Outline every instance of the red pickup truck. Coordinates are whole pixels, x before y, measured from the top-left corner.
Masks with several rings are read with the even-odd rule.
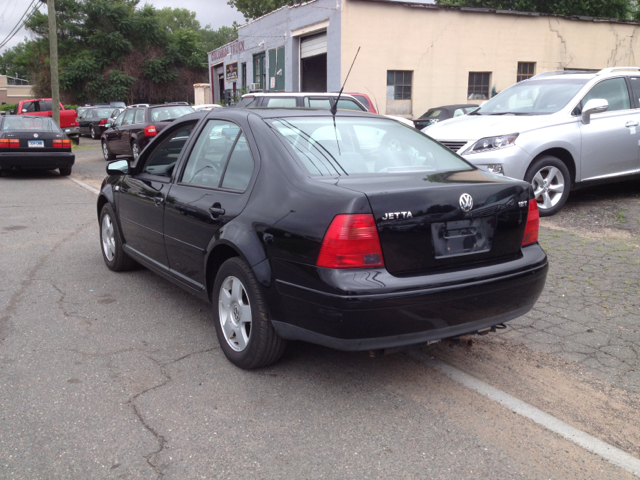
[[[43,116],[52,116],[52,99],[44,99],[33,99],[21,101],[17,104],[15,114]],[[60,103],[60,127],[69,138],[73,139],[75,143],[79,143],[79,125],[77,121],[77,114],[75,110],[67,109]]]

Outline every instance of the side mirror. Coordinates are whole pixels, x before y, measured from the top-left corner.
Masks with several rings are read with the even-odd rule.
[[[106,171],[108,175],[128,175],[130,168],[128,160],[124,159],[123,160],[119,160],[111,162],[106,166]]]
[[[581,121],[585,124],[590,124],[590,116],[595,113],[601,113],[607,111],[609,105],[607,100],[603,99],[590,99],[586,104],[583,109],[581,116]]]

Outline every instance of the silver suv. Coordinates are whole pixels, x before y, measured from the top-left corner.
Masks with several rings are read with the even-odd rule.
[[[487,102],[473,113],[437,123],[422,130],[475,165],[491,172],[527,181],[532,184],[541,215],[552,215],[558,212],[567,200],[570,190],[592,183],[627,179],[640,171],[640,67],[617,67],[602,70],[596,73],[560,71],[546,72],[511,86]]]

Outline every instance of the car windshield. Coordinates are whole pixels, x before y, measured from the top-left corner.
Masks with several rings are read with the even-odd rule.
[[[474,168],[448,149],[416,130],[387,118],[339,117],[295,117],[274,119],[267,121],[288,142],[302,164],[311,175],[326,176],[337,176],[357,174],[378,174],[409,172],[425,172],[434,173],[448,171],[474,170]]]
[[[184,115],[195,112],[190,106],[163,106],[161,107],[156,107],[151,109],[151,122],[172,121]]]
[[[2,126],[2,131],[38,131],[59,132],[61,131],[55,122],[51,119],[47,117],[15,117],[5,117]]]
[[[503,115],[507,114],[524,115],[537,115],[552,114],[563,108],[590,79],[584,78],[559,78],[551,80],[528,80],[516,84],[494,97],[472,114],[475,115]]]

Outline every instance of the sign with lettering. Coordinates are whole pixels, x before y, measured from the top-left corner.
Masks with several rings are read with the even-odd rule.
[[[210,61],[213,62],[222,59],[228,55],[232,55],[237,54],[245,50],[244,40],[240,40],[226,45],[210,53]]]
[[[225,73],[226,71],[226,80],[228,81],[237,80],[238,78],[238,63],[237,61],[235,62],[226,64]]]

